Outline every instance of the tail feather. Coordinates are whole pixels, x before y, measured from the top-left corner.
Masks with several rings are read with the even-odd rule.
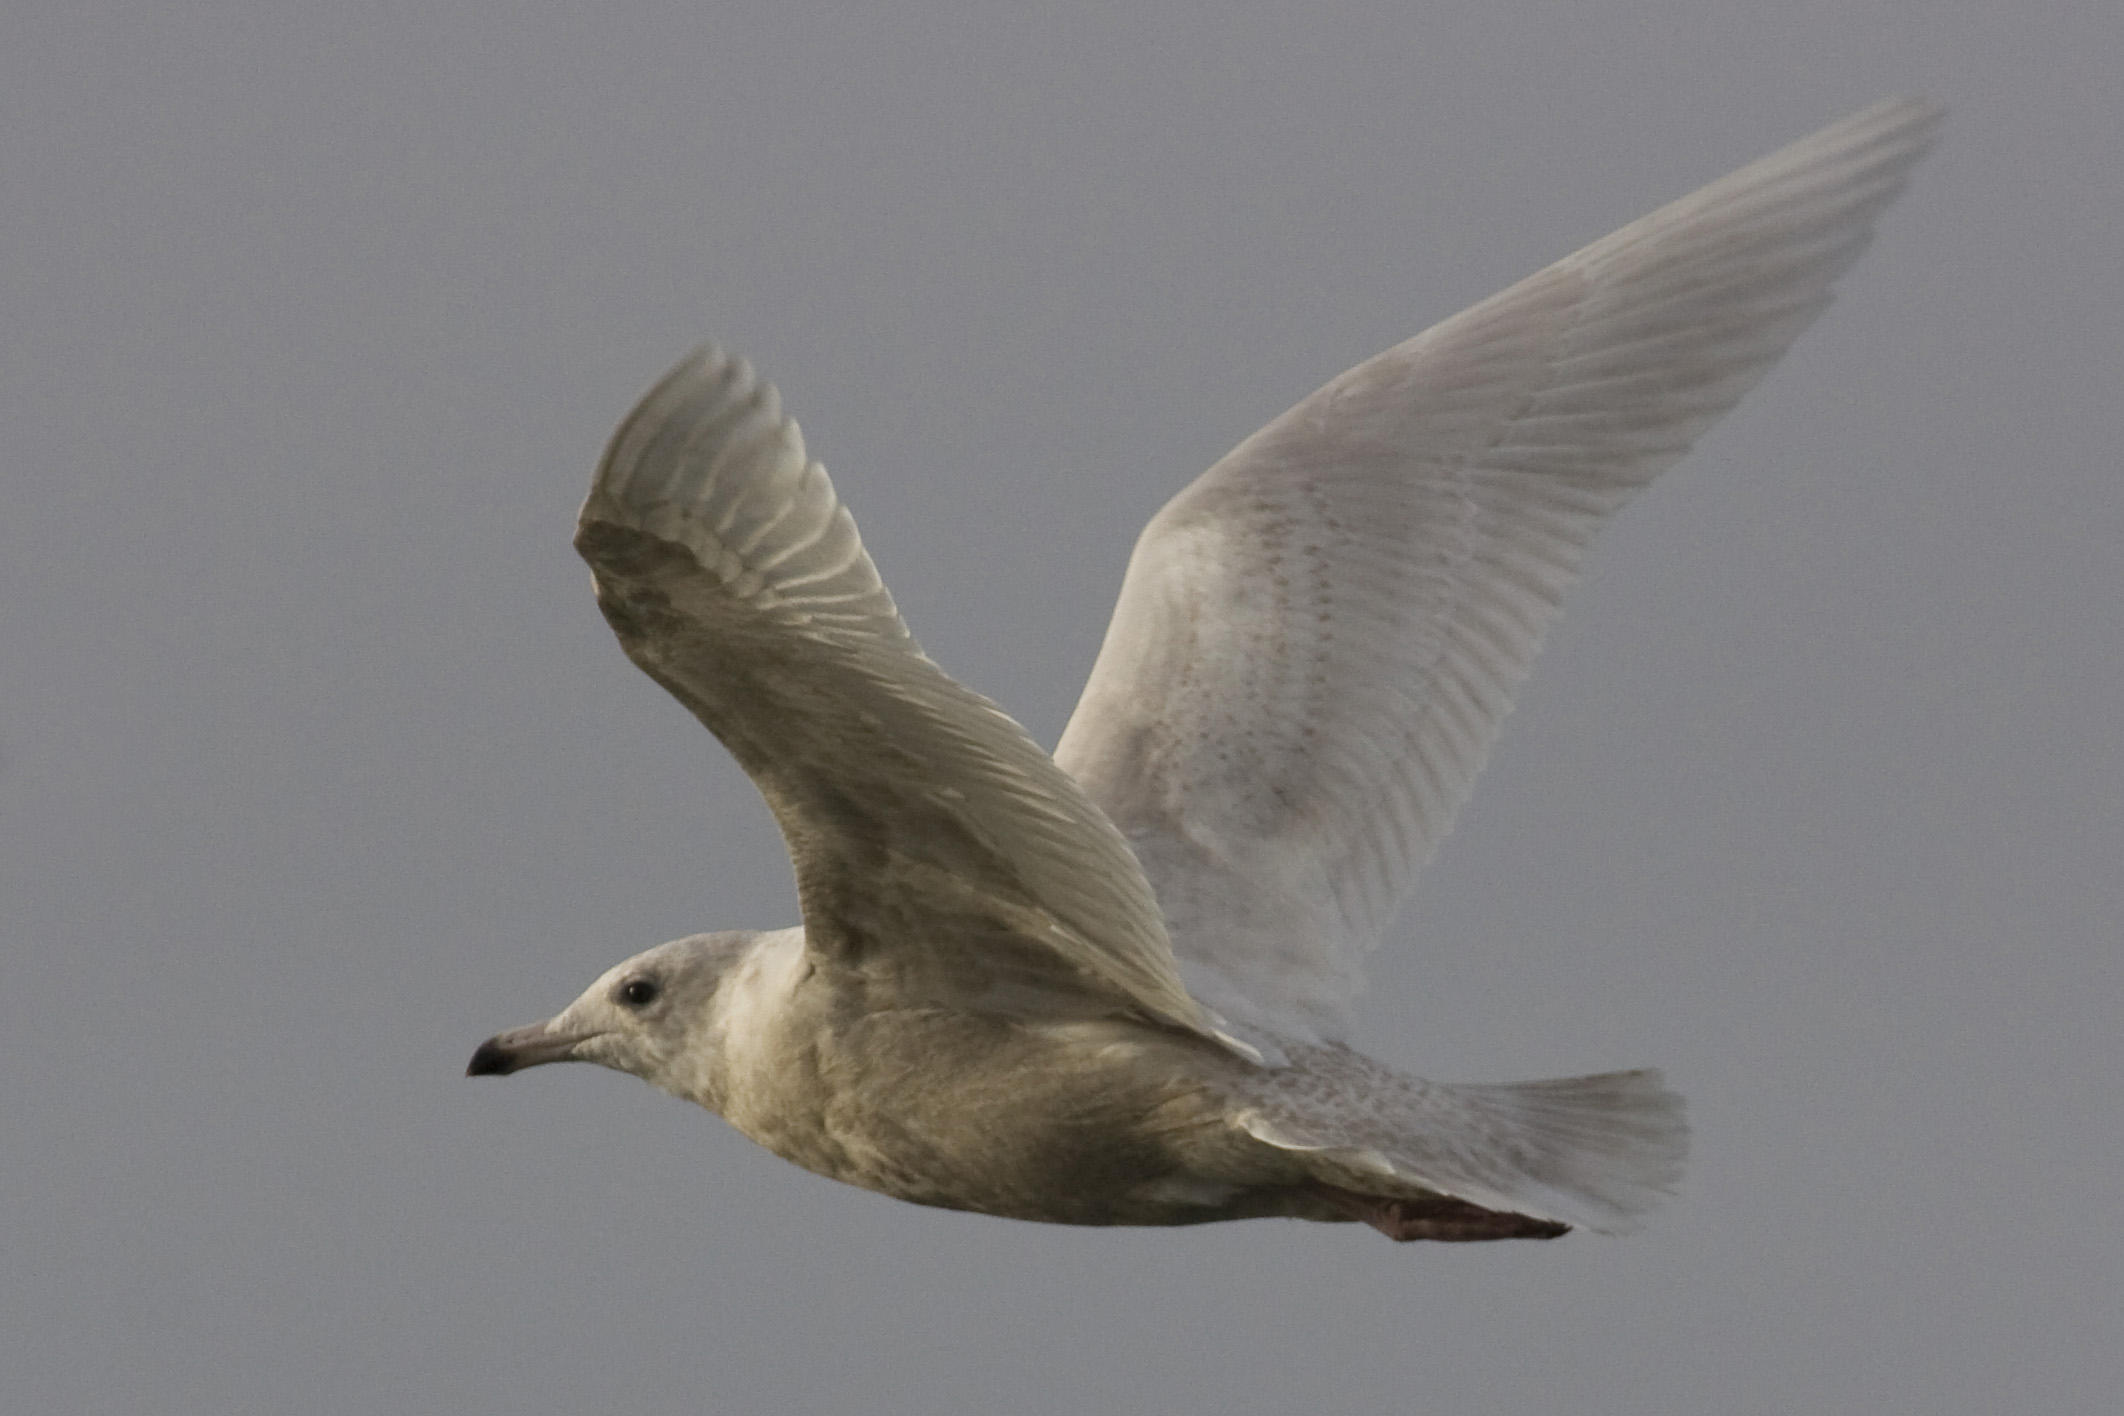
[[[1647,1069],[1495,1086],[1459,1086],[1448,1089],[1491,1124],[1493,1136],[1506,1145],[1524,1184],[1511,1186],[1513,1197],[1527,1196],[1517,1207],[1607,1233],[1621,1233],[1636,1228],[1641,1216],[1674,1193],[1684,1166],[1689,1141],[1683,1098],[1665,1088],[1659,1071]]]
[[[1347,1074],[1333,1088],[1304,1087],[1241,1115],[1241,1124],[1258,1139],[1304,1156],[1317,1181],[1339,1189],[1384,1198],[1447,1195],[1490,1210],[1614,1234],[1634,1230],[1643,1214],[1674,1192],[1688,1146],[1682,1098],[1665,1089],[1658,1071],[1644,1070],[1499,1085],[1442,1085],[1400,1077],[1380,1069],[1358,1093]]]

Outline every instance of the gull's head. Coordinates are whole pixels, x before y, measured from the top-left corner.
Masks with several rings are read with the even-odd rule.
[[[704,1072],[712,1056],[713,1015],[718,988],[759,936],[751,930],[690,936],[660,945],[611,968],[565,1009],[548,1020],[500,1033],[478,1046],[466,1075],[503,1075],[546,1063],[568,1061],[590,1062],[634,1075],[675,1094],[700,1099],[713,1082]]]

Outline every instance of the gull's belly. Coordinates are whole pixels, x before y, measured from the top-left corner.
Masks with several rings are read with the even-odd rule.
[[[779,1039],[732,1066],[721,1108],[727,1119],[755,1141],[813,1172],[912,1202],[1034,1220],[1086,1224],[1167,1224],[1222,1217],[1245,1190],[1283,1178],[1259,1169],[1258,1149],[1230,1124],[1217,1075],[1229,1065],[1215,1050],[1173,1033],[1119,1019],[1039,1023],[937,1009],[901,1009],[806,1017],[794,1009]]]

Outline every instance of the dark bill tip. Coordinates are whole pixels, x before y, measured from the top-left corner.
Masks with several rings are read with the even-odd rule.
[[[491,1038],[479,1044],[466,1069],[466,1076],[506,1075],[517,1069],[518,1063],[513,1053],[501,1043],[500,1038]]]

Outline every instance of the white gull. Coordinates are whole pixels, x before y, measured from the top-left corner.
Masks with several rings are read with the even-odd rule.
[[[803,926],[690,936],[627,959],[551,1020],[497,1035],[473,1056],[474,1075],[578,1059],[632,1073],[715,1112],[776,1153],[821,1174],[924,1204],[1065,1224],[1176,1224],[1261,1216],[1364,1221],[1397,1239],[1487,1239],[1626,1229],[1677,1181],[1687,1143],[1680,1102],[1651,1070],[1504,1085],[1443,1085],[1401,1076],[1345,1044],[1361,968],[1465,798],[1595,529],[1739,400],[1814,318],[1936,132],[1937,109],[1901,98],[1849,118],[1673,203],[1335,379],[1243,443],[1168,503],[1141,534],[1085,695],[1051,758],[996,706],[945,676],[912,639],[828,481],[770,386],[712,347],[682,360],[622,423],[600,467],[577,532],[605,613],[629,656],[716,733],[769,800],[795,864]]]

